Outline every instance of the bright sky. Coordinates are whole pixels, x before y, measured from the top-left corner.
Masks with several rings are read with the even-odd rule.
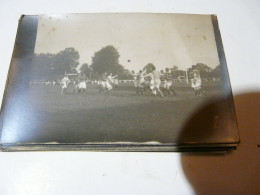
[[[39,19],[35,53],[56,53],[68,47],[74,47],[80,53],[80,64],[86,63],[91,64],[91,59],[95,52],[108,45],[112,45],[116,47],[120,54],[119,63],[130,70],[140,70],[148,63],[154,63],[158,70],[176,65],[181,69],[185,69],[196,63],[204,63],[213,68],[217,66],[219,62],[213,28],[210,15],[167,14],[69,14],[67,15],[41,15]]]

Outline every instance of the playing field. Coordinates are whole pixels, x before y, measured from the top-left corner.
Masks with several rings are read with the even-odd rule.
[[[176,88],[176,96],[171,95],[164,98],[157,96],[137,95],[133,86],[120,86],[114,89],[108,94],[104,93],[98,94],[98,86],[89,84],[87,89],[86,94],[73,94],[72,86],[69,87],[68,94],[60,95],[60,86],[31,86],[29,90],[28,101],[31,114],[24,117],[29,117],[23,120],[32,124],[27,125],[27,134],[24,138],[20,137],[20,142],[26,142],[28,138],[31,142],[48,142],[71,143],[100,142],[120,142],[124,141],[131,142],[148,142],[155,141],[165,143],[172,143],[177,137],[186,122],[196,109],[203,102],[205,102],[205,98],[199,97],[195,97],[191,88]],[[207,88],[208,98],[220,93],[216,88]]]

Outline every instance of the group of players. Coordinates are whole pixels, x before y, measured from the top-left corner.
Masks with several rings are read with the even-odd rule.
[[[68,86],[69,83],[73,83],[74,86],[73,91],[74,93],[78,92],[79,93],[85,93],[87,88],[87,82],[91,81],[86,76],[85,74],[78,74],[80,75],[76,78],[78,79],[70,80],[67,74],[65,74],[65,75],[61,81],[60,83],[61,87],[61,94],[63,94],[67,92]],[[111,91],[113,88],[113,86],[117,86],[118,84],[117,75],[113,76],[112,74],[104,73],[101,78],[101,80],[96,83],[99,85],[99,93],[106,91],[107,92]]]
[[[136,90],[137,94],[141,94],[145,93],[157,95],[158,93],[162,98],[171,94],[175,96],[176,94],[175,90],[174,89],[174,84],[172,76],[168,73],[162,74],[161,72],[157,71],[155,67],[151,67],[150,73],[147,74],[147,70],[145,69],[144,69],[140,71],[136,75],[133,71],[132,74],[134,79],[134,83]],[[206,95],[206,93],[202,88],[202,84],[200,76],[198,72],[194,70],[193,77],[190,81],[191,85],[191,87],[196,95],[194,96],[201,96]]]
[[[144,69],[140,71],[136,75],[133,71],[132,73],[134,81],[134,85],[136,89],[136,93],[139,94],[144,94],[144,93],[156,95],[158,94],[162,97],[163,97],[170,94],[171,91],[174,95],[176,95],[175,91],[173,87],[172,82],[168,77],[168,75],[164,75],[162,74],[154,68],[152,68],[152,69],[148,74],[146,69]]]
[[[150,70],[144,69],[138,72],[139,73],[132,72],[133,80],[135,89],[137,94],[141,95],[145,94],[152,95],[160,95],[162,98],[171,94],[175,96],[176,94],[174,87],[174,83],[172,77],[168,74],[163,74],[157,70],[152,66]],[[101,78],[97,83],[99,87],[99,93],[105,92],[109,93],[113,88],[118,86],[118,75],[112,75],[112,73],[108,74],[109,73],[104,73]],[[74,87],[73,91],[80,93],[85,93],[87,88],[87,84],[86,84],[89,80],[84,74],[80,74],[77,79],[73,81]],[[192,79],[190,81],[192,90],[193,89],[196,96],[200,96],[205,95],[205,91],[201,88],[201,79],[198,73],[195,72]],[[65,93],[68,87],[68,85],[71,81],[66,74],[61,81],[61,94]]]
[[[73,91],[75,94],[77,90],[78,93],[85,93],[87,88],[87,84],[88,78],[84,75],[86,74],[80,74],[77,78],[76,80],[71,81],[66,73],[65,75],[60,82],[61,88],[61,94],[65,94],[67,92],[68,86],[69,83],[73,82],[74,88],[73,87]]]

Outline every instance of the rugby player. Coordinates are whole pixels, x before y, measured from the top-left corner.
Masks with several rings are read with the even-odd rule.
[[[150,75],[151,79],[151,88],[156,96],[157,92],[158,92],[163,99],[164,96],[160,89],[161,82],[161,78],[162,74],[157,70],[156,69],[155,67],[151,67],[152,71],[151,73],[144,75],[144,77],[149,77]]]
[[[61,80],[61,94],[62,94],[66,93],[67,87],[68,89],[68,84],[70,81],[67,75],[65,74],[64,78]]]
[[[193,89],[196,97],[197,96],[201,96],[202,94],[201,79],[199,75],[195,73],[193,75],[193,79],[191,79],[191,86]]]

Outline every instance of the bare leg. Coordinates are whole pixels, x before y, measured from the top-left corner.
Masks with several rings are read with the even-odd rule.
[[[176,93],[173,87],[172,86],[169,90],[169,94],[171,90],[171,92],[172,92],[175,97],[176,95]]]
[[[163,98],[164,96],[160,89],[158,87],[157,90],[161,97]]]
[[[141,88],[141,94],[142,96],[144,92],[144,88]]]
[[[85,90],[83,87],[82,92],[83,95],[86,94],[86,88]]]

